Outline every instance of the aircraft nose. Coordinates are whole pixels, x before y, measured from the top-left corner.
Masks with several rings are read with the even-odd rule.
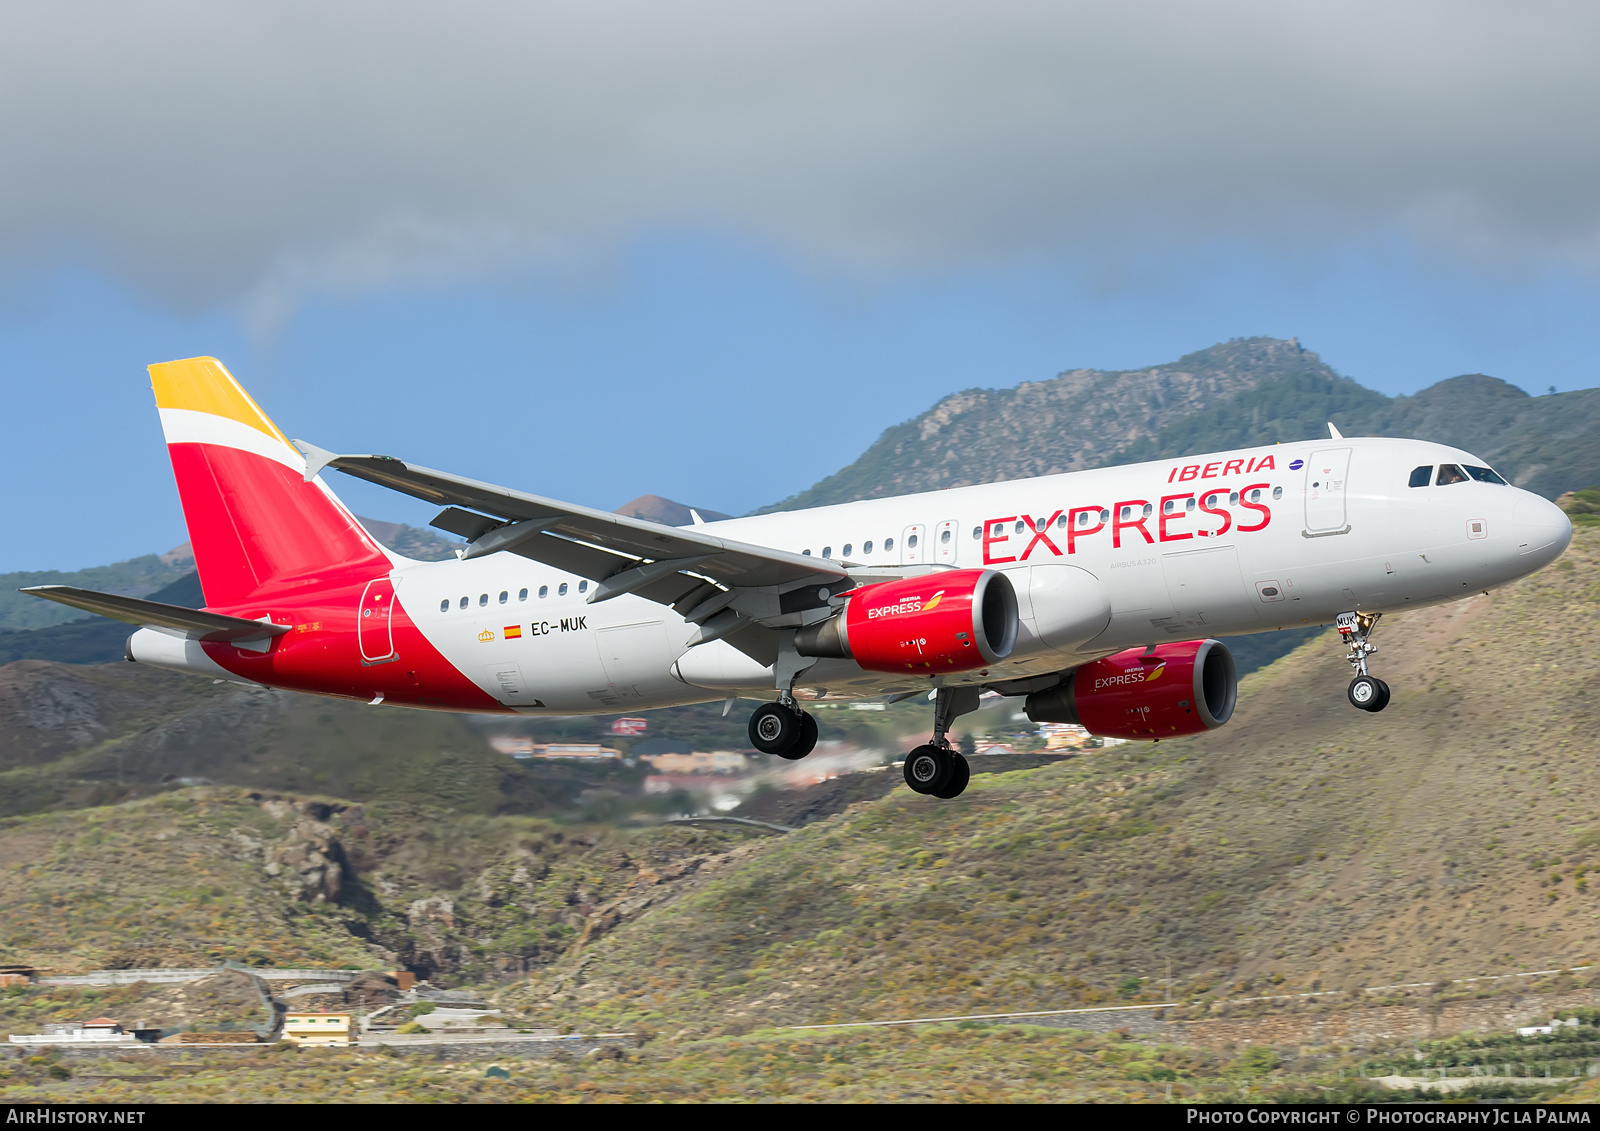
[[[1572,537],[1572,527],[1567,515],[1552,502],[1525,491],[1516,502],[1513,515],[1513,527],[1519,555],[1525,563],[1531,559],[1537,562],[1536,568],[1555,560],[1567,547]]]

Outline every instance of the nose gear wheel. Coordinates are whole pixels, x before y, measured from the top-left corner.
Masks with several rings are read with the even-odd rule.
[[[1368,657],[1376,653],[1377,649],[1369,640],[1382,613],[1344,612],[1336,617],[1337,628],[1347,646],[1347,660],[1357,674],[1346,691],[1349,702],[1359,709],[1374,713],[1382,710],[1389,704],[1391,695],[1389,687],[1385,682],[1370,675],[1368,669]]]

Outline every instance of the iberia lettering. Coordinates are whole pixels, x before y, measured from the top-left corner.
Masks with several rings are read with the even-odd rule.
[[[1169,473],[1167,481],[1169,483],[1221,478],[1242,474],[1253,474],[1268,470],[1276,470],[1274,454],[1264,456],[1207,463],[1175,466]]]

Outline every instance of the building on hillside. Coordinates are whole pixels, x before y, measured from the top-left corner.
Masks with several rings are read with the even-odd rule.
[[[304,1046],[323,1046],[344,1047],[352,1044],[352,1015],[348,1013],[333,1013],[325,1011],[311,1012],[291,1012],[284,1014],[283,1039]]]
[[[10,964],[0,964],[0,988],[21,985],[31,984],[37,975],[37,970],[33,966]]]
[[[520,760],[560,759],[599,760],[621,759],[620,750],[595,744],[573,743],[538,743],[527,737],[503,734],[491,736],[490,745],[500,752]]]
[[[140,1037],[126,1030],[113,1019],[101,1017],[84,1022],[48,1023],[43,1026],[45,1032],[38,1034],[12,1034],[9,1039],[11,1043],[22,1045],[60,1045],[129,1046],[141,1043]]]
[[[549,744],[534,744],[532,755],[533,759],[617,760],[621,760],[622,755],[620,750],[595,744],[567,743],[553,743]]]
[[[1085,749],[1093,738],[1083,726],[1065,723],[1041,723],[1038,728],[1038,735],[1045,740],[1046,751]]]
[[[645,734],[648,727],[648,722],[645,718],[633,717],[623,717],[613,721],[610,727],[610,733],[617,736],[634,737]]]
[[[643,754],[638,756],[640,761],[650,764],[659,774],[740,774],[749,768],[749,760],[739,751],[725,751]]]
[[[1012,746],[1002,741],[984,738],[974,740],[974,756],[992,756],[1013,755],[1017,752]]]

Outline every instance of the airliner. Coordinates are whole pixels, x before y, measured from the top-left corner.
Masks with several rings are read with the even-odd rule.
[[[1548,500],[1513,486],[1472,453],[1423,440],[1343,437],[1332,423],[1327,438],[777,513],[673,527],[475,481],[385,455],[339,454],[284,435],[217,360],[204,357],[150,365],[149,372],[206,603],[201,611],[58,585],[24,591],[138,626],[126,643],[127,660],[216,679],[411,708],[535,715],[607,714],[694,703],[762,699],[748,721],[749,742],[762,753],[797,760],[814,749],[818,727],[802,702],[923,697],[933,701],[932,737],[905,757],[904,778],[912,791],[949,800],[965,790],[970,768],[946,736],[986,691],[1019,699],[1032,721],[1076,724],[1097,736],[1148,741],[1223,727],[1236,707],[1236,669],[1222,637],[1299,626],[1337,624],[1354,674],[1346,695],[1356,709],[1383,711],[1392,691],[1369,671],[1374,628],[1384,614],[1463,598],[1515,580],[1556,560],[1572,538],[1568,517]],[[441,507],[431,524],[464,540],[454,561],[411,561],[376,542],[323,480],[330,468]]]

